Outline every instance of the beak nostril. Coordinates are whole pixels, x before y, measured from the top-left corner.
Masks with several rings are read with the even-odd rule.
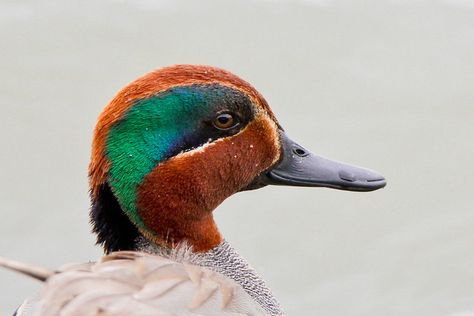
[[[293,153],[301,157],[304,157],[308,155],[308,154],[304,149],[300,148],[293,148]]]

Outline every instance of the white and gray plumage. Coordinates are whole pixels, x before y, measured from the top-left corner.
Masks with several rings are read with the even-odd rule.
[[[216,253],[228,263],[218,267],[213,267],[216,261],[212,259],[213,254],[195,255],[188,247],[182,246],[172,251],[160,251],[161,255],[132,251],[123,251],[111,253],[95,263],[71,264],[60,268],[55,272],[0,258],[0,265],[2,265],[45,281],[45,285],[35,297],[26,300],[17,312],[16,316],[62,315],[66,316],[83,315],[190,315],[279,315],[283,314],[276,300],[270,294],[259,303],[248,293],[260,293],[267,290],[264,284],[228,244],[224,243]],[[190,262],[198,262],[210,268],[200,267]]]

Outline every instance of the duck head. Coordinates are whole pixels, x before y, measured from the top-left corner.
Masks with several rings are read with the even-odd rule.
[[[99,243],[104,245],[106,252],[118,250],[133,249],[136,238],[141,236],[158,245],[171,248],[182,242],[187,242],[196,251],[207,251],[222,242],[222,237],[213,219],[212,211],[225,199],[236,192],[268,185],[318,186],[357,191],[371,191],[385,186],[385,179],[377,173],[369,170],[336,162],[314,155],[290,139],[282,129],[264,98],[248,83],[227,71],[209,66],[178,65],[154,71],[134,81],[121,90],[106,107],[100,116],[94,134],[92,156],[89,170],[92,205],[91,218]]]

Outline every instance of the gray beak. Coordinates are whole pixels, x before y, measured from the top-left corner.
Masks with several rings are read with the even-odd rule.
[[[373,191],[385,187],[386,181],[384,177],[375,171],[331,160],[315,155],[305,149],[293,141],[281,130],[282,156],[280,162],[266,172],[259,180],[263,184],[314,187],[325,187],[344,190],[355,191]]]

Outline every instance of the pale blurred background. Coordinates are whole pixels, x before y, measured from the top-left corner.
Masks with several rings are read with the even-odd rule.
[[[225,202],[215,213],[225,238],[263,275],[289,315],[432,316],[473,316],[474,308],[474,0],[405,1],[401,0],[345,1],[334,0],[270,1],[257,0],[221,1],[132,0],[112,1],[0,1],[0,182],[0,255],[53,267],[69,262],[95,260],[102,252],[95,246],[88,222],[87,168],[92,130],[98,113],[122,86],[151,69],[177,63],[209,64],[229,69],[252,83],[263,93],[290,135],[315,153],[378,170],[388,178],[387,188],[371,193],[355,193],[324,189],[275,187],[239,194]],[[38,288],[38,282],[0,269],[0,315],[8,315]]]

